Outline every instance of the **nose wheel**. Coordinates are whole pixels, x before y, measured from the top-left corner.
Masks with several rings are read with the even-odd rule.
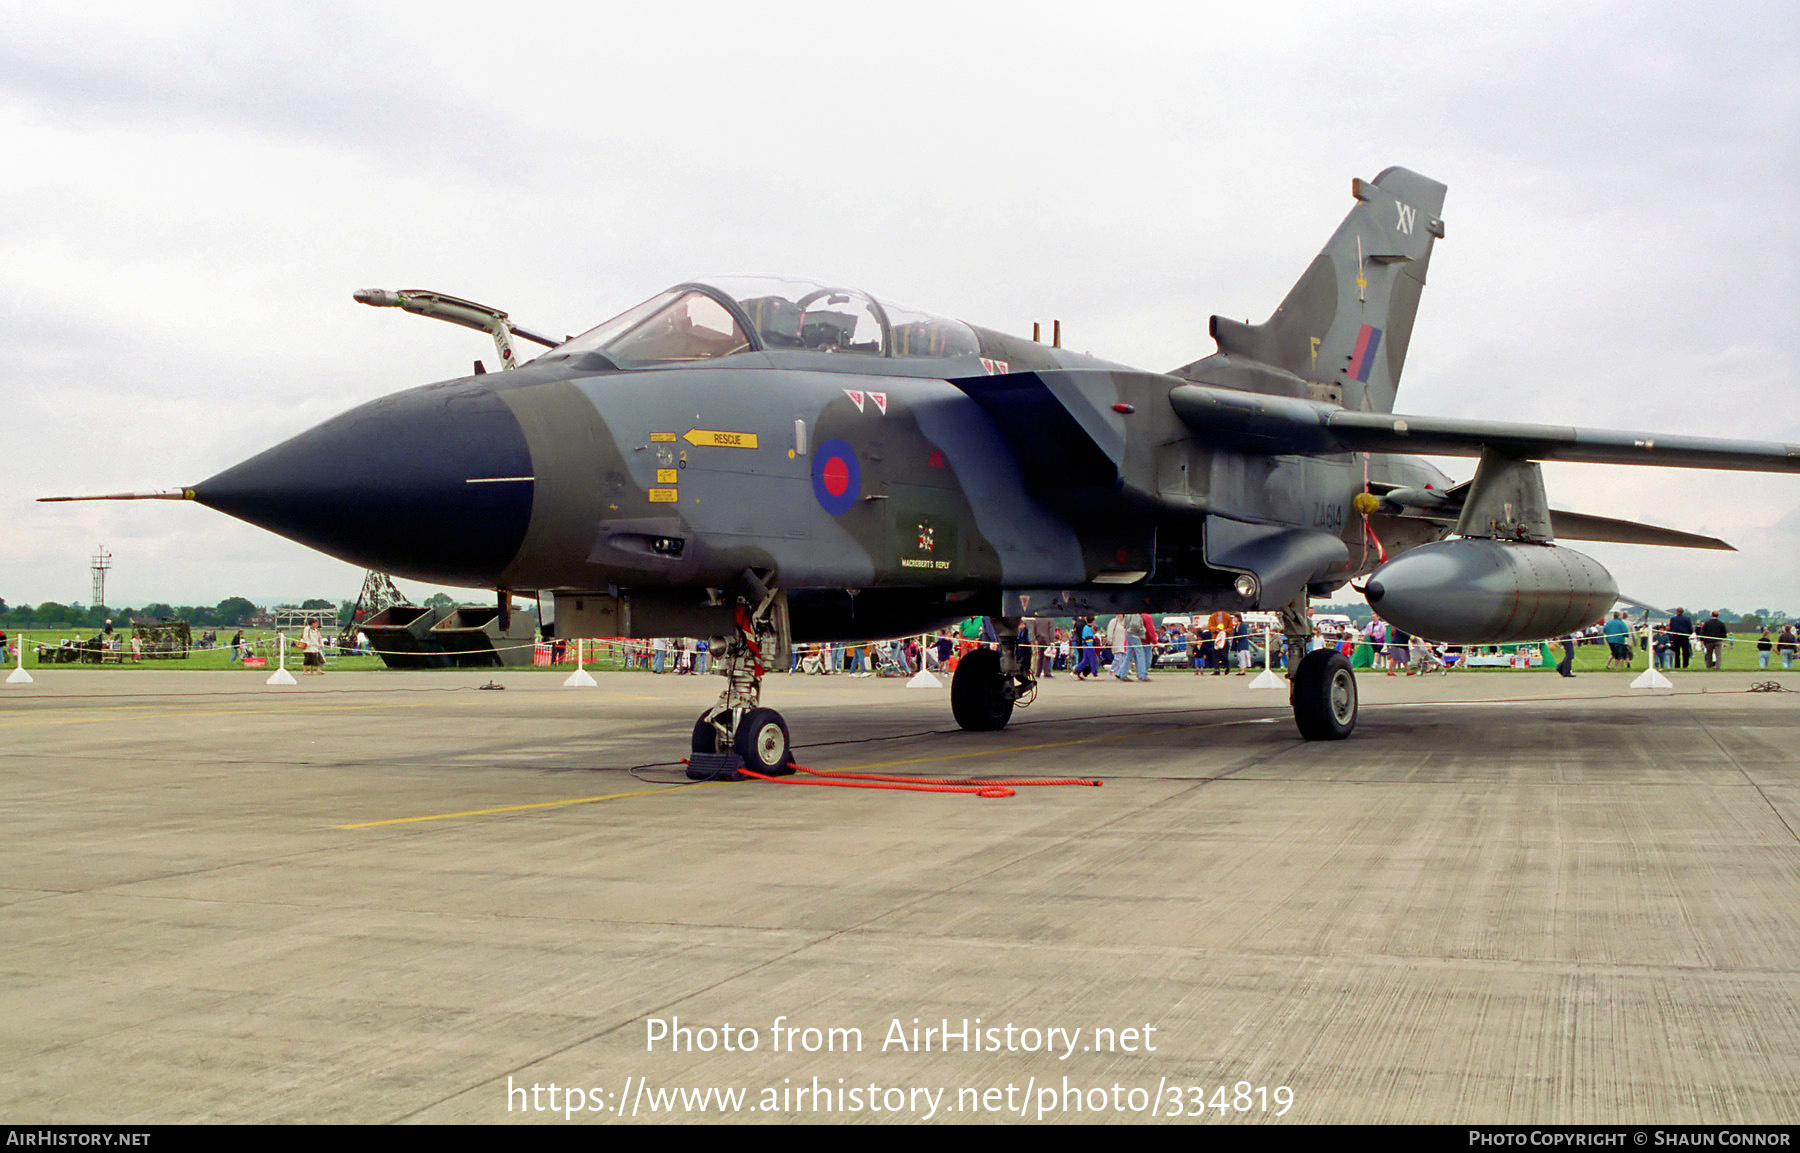
[[[735,731],[727,735],[710,710],[695,722],[688,775],[694,779],[742,779],[741,770],[748,769],[765,776],[791,775],[794,771],[788,729],[784,718],[776,710],[758,707],[749,710],[735,726]]]
[[[746,767],[765,775],[783,775],[793,773],[787,725],[779,713],[772,709],[758,708],[750,711],[739,723],[734,740],[734,749]]]

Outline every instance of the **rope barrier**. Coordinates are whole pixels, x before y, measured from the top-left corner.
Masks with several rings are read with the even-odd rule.
[[[582,651],[580,665],[612,658],[627,663],[648,663],[658,650],[653,649],[649,640],[618,638],[574,638]],[[53,633],[48,640],[29,641],[25,632],[13,636],[48,651],[93,652],[131,656],[130,633],[117,632],[97,648],[90,646],[92,635],[46,630]],[[135,655],[142,660],[186,659],[195,655],[228,651],[234,646],[222,640],[209,644],[197,642],[186,646],[145,646]],[[284,633],[270,633],[243,641],[241,647],[253,653],[276,655]],[[551,641],[510,641],[495,639],[486,651],[500,652],[526,650],[550,652]],[[380,649],[324,644],[320,650],[330,656],[379,656]],[[833,645],[828,642],[793,645],[792,649],[801,659],[828,654]],[[660,650],[671,660],[712,655],[706,650],[671,648]],[[885,642],[867,642],[847,647],[860,648]]]
[[[97,648],[90,646],[91,634],[69,634],[60,630],[43,630],[51,634],[50,639],[28,641],[37,647],[55,651],[96,652],[132,656],[129,633],[117,632]],[[211,644],[195,643],[185,646],[144,646],[137,655],[143,660],[182,659],[200,654],[228,651],[233,647],[229,642],[219,641]],[[283,636],[292,639],[290,633],[272,633],[245,639],[240,646],[250,652],[276,654]],[[319,650],[331,656],[379,656],[381,651],[371,646],[347,648],[332,644],[323,644]],[[526,649],[550,649],[548,642],[534,641],[493,642],[489,649],[496,652]],[[592,644],[624,655],[626,644],[622,639],[591,639]],[[590,649],[587,655],[589,661],[600,659],[595,649]],[[27,633],[17,633],[17,637],[26,639]],[[9,637],[9,649],[14,641]],[[667,650],[672,654],[680,650]]]
[[[89,646],[90,636],[71,635],[58,630],[43,630],[53,634],[50,640],[30,642],[25,631],[9,636],[9,645],[31,643],[40,649],[59,652],[100,653],[118,657],[135,656],[139,661],[180,659],[232,648],[226,641],[171,647],[145,647],[137,654],[131,653],[129,633],[115,632],[113,644],[104,644],[97,650]],[[831,668],[827,660],[836,642],[801,643],[791,646],[793,658],[788,669],[771,671],[830,673],[849,671],[851,653],[859,649],[883,649],[882,657],[864,661],[869,676],[895,665],[894,676],[913,672],[885,650],[893,641],[846,643],[843,668]],[[623,663],[627,669],[650,664],[655,652],[648,640],[620,638],[569,638],[587,646],[576,666],[611,660]],[[1645,634],[1653,638],[1649,650],[1654,665],[1654,637],[1681,637],[1697,644],[1704,639],[1697,633],[1675,633],[1664,625],[1644,627],[1631,625],[1630,642],[1635,654]],[[1315,633],[1315,639],[1340,649],[1384,651],[1395,642],[1364,637],[1337,638]],[[242,647],[251,653],[275,656],[285,633],[274,633],[243,641]],[[490,651],[549,650],[552,642],[495,640],[490,643]],[[1559,645],[1563,638],[1550,638],[1537,642],[1519,642],[1501,646],[1461,645],[1468,656],[1481,649],[1498,647],[1520,652],[1546,645]],[[381,655],[377,648],[346,648],[327,644],[320,650],[332,657]],[[661,650],[670,662],[710,656],[709,652],[680,648]],[[957,658],[981,644],[961,637],[956,638]],[[1577,644],[1605,644],[1604,634],[1579,634]],[[1265,655],[1273,652],[1274,632],[1264,629]],[[1065,655],[1071,664],[1079,660],[1081,648],[1072,644]],[[1726,647],[1735,647],[1741,635],[1733,633],[1722,639]],[[1106,646],[1095,644],[1096,654]]]

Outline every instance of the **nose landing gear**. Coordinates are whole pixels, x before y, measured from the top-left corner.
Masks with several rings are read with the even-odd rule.
[[[740,596],[735,612],[735,634],[726,640],[717,666],[727,683],[717,703],[700,716],[694,727],[687,774],[693,780],[742,780],[745,768],[762,776],[790,775],[794,772],[787,725],[778,712],[760,706],[760,685],[766,669],[762,659],[766,648],[777,658],[785,648],[785,632],[776,622],[779,593],[759,580],[751,580],[758,598],[754,606]]]

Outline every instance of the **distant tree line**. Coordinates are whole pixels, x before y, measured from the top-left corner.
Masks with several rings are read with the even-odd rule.
[[[0,598],[0,626],[15,628],[90,628],[99,631],[109,619],[119,626],[135,617],[184,620],[196,627],[240,627],[248,623],[262,611],[254,602],[242,597],[228,597],[214,606],[175,606],[157,602],[138,607],[120,606],[89,606],[78,603],[65,604],[51,601],[33,605],[9,606]]]
[[[0,628],[89,629],[99,632],[110,619],[118,629],[135,617],[162,620],[184,620],[196,628],[236,628],[248,626],[264,613],[264,609],[244,597],[229,597],[214,606],[173,605],[154,601],[140,607],[122,606],[89,606],[78,603],[43,602],[37,605],[10,606],[0,597]],[[311,610],[336,608],[339,622],[349,621],[356,602],[311,598],[296,607]],[[431,606],[452,606],[460,602],[441,592],[432,595],[425,603]],[[536,611],[534,605],[522,611]]]
[[[78,603],[44,602],[40,604],[10,607],[0,598],[0,627],[33,628],[102,629],[109,619],[118,627],[135,618],[162,620],[183,620],[198,628],[239,628],[250,624],[265,611],[245,597],[229,597],[213,606],[172,605],[160,602],[151,602],[140,607],[124,606],[89,606]],[[338,609],[340,618],[347,617],[353,606],[352,602],[337,603],[314,597],[298,607],[309,609]]]

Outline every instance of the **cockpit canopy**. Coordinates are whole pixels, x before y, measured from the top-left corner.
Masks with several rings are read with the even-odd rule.
[[[569,355],[598,351],[621,369],[712,359],[746,351],[802,351],[876,357],[951,357],[978,354],[980,344],[968,325],[880,302],[860,291],[789,279],[736,277],[677,285],[562,345],[556,352]]]

